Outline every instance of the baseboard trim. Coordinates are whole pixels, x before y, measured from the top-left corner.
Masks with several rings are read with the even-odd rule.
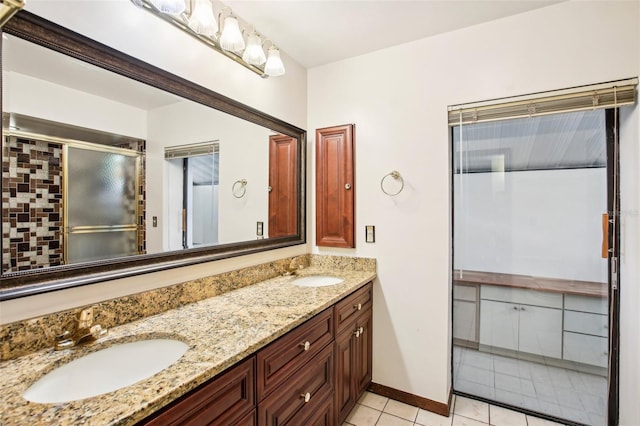
[[[450,407],[453,393],[450,390],[447,403],[438,402],[422,397],[373,382],[368,386],[367,390],[376,394],[384,396],[410,405],[416,406],[425,410],[444,416],[449,417],[450,413]]]

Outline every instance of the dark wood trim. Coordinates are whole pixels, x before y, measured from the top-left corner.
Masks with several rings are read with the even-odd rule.
[[[297,192],[298,196],[297,231],[295,235],[156,254],[116,260],[93,262],[49,268],[46,272],[35,270],[3,274],[0,286],[0,301],[12,299],[84,285],[239,256],[306,243],[306,131],[227,97],[97,42],[22,9],[3,27],[2,31],[102,68],[262,126],[297,139]]]
[[[406,392],[372,382],[366,390],[398,401],[430,411],[443,416],[449,417],[452,397],[452,391],[450,390],[447,403],[438,402]]]

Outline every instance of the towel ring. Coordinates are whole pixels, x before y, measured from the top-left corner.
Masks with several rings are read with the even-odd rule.
[[[393,171],[385,175],[382,179],[380,185],[382,191],[387,195],[391,196],[395,196],[399,194],[403,190],[404,186],[404,180],[398,171],[393,170]],[[400,188],[395,193],[391,193],[385,190],[384,185],[385,179],[389,178],[387,177],[391,177],[396,180],[400,180],[400,184],[401,184]]]
[[[233,184],[232,189],[232,193],[235,198],[241,198],[245,196],[246,190],[247,180],[245,179],[241,179],[243,180],[238,180]],[[241,191],[241,194],[239,190],[238,189],[237,191],[238,187]],[[239,187],[237,186],[240,185]]]

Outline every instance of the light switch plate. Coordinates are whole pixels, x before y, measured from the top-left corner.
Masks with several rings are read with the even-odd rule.
[[[368,243],[374,243],[375,241],[375,226],[371,225],[367,225],[366,227],[365,225],[365,242]]]
[[[258,220],[256,228],[256,233],[258,237],[263,237],[263,222]]]

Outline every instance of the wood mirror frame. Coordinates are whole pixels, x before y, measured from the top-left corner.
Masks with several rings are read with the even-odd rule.
[[[298,150],[296,169],[297,173],[297,231],[295,235],[225,244],[220,245],[110,260],[67,265],[41,270],[31,270],[1,274],[0,301],[147,273],[239,256],[306,243],[305,220],[305,195],[306,131],[189,81],[90,39],[29,12],[21,10],[1,30],[6,33],[143,83],[292,137],[297,138]]]

